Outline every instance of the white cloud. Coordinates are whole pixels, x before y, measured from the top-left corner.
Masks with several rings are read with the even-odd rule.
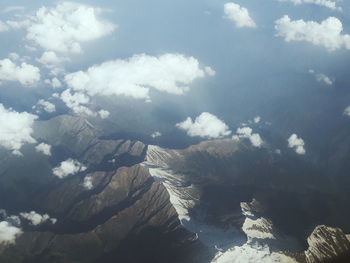
[[[261,147],[263,143],[263,142],[259,134],[255,133],[253,134],[249,137],[249,139],[251,143],[254,147]]]
[[[33,131],[32,126],[37,116],[24,112],[19,113],[15,111],[6,109],[1,103],[0,105],[0,145],[4,147],[9,150],[12,150],[14,154],[20,154],[19,150],[20,150],[23,144],[28,143],[36,143],[35,139],[31,135]]]
[[[244,137],[248,137],[251,136],[252,132],[253,132],[252,128],[248,127],[244,127],[242,128],[238,128],[236,132],[239,135]]]
[[[57,220],[54,218],[49,218],[51,217],[47,214],[42,215],[35,212],[36,211],[32,211],[28,213],[20,213],[20,216],[24,219],[28,220],[29,221],[31,225],[36,226],[47,222],[51,222],[51,223],[55,224]]]
[[[31,25],[31,21],[28,19],[24,19],[26,20],[16,21],[12,20],[12,21],[10,20],[6,21],[6,23],[10,28],[17,29],[25,28]]]
[[[151,134],[152,139],[153,138],[156,138],[162,136],[162,135],[159,131],[155,131],[155,132]]]
[[[350,117],[350,106],[349,106],[344,110],[344,114]]]
[[[288,144],[289,148],[293,148],[297,154],[302,155],[304,155],[306,153],[305,148],[304,149],[305,144],[303,139],[298,137],[296,134],[292,134],[289,138],[288,140]]]
[[[35,16],[33,16],[27,29],[27,39],[32,41],[36,44],[47,50],[59,52],[68,52],[77,53],[82,52],[81,44],[90,41],[100,38],[109,34],[115,30],[116,26],[109,22],[102,20],[99,16],[102,10],[97,8],[77,3],[69,2],[62,2],[53,8],[42,7],[37,11]]]
[[[51,156],[51,145],[45,143],[41,143],[39,144],[38,144],[35,148],[37,152],[40,152],[46,155]]]
[[[55,76],[51,81],[51,84],[53,88],[59,88],[63,85],[62,84],[59,79],[58,80]]]
[[[329,9],[341,11],[342,9],[341,7],[337,7],[337,3],[335,1],[327,0],[277,0],[280,2],[291,2],[296,5],[305,4],[312,4],[321,6],[329,8]]]
[[[67,159],[66,161],[61,162],[61,164],[53,169],[53,174],[61,179],[66,177],[70,175],[73,175],[79,172],[85,171],[88,168],[79,162],[79,161],[71,159]]]
[[[86,176],[84,179],[83,185],[87,190],[91,190],[93,187],[93,178],[90,176]]]
[[[41,106],[46,112],[51,113],[56,111],[56,108],[54,104],[48,101],[46,101],[42,99],[40,99],[37,103],[37,105]]]
[[[5,32],[9,30],[9,26],[5,23],[2,21],[0,21],[0,32]]]
[[[15,243],[16,237],[17,237],[22,234],[22,232],[20,228],[13,226],[7,222],[5,221],[1,221],[0,224],[0,244],[4,243],[7,244],[11,244]]]
[[[120,95],[129,96],[138,99],[142,99],[149,100],[149,89],[153,88],[157,90],[179,95],[183,94],[189,90],[189,86],[193,81],[206,75],[208,70],[204,70],[200,68],[198,60],[192,57],[187,57],[180,54],[167,54],[157,57],[142,54],[136,55],[127,60],[118,60],[106,62],[89,68],[86,72],[80,71],[66,75],[65,79],[68,86],[75,91],[84,91],[91,96],[98,95],[103,95],[107,96],[114,95]]]
[[[19,217],[14,215],[6,217],[5,221],[9,222],[12,225],[17,227],[21,225],[21,221]]]
[[[320,23],[314,21],[294,20],[294,21],[289,18],[290,17],[286,15],[279,19],[275,21],[275,28],[277,32],[277,36],[283,37],[286,42],[295,41],[302,41],[309,42],[315,45],[322,46],[326,48],[330,51],[334,51],[338,49],[343,48],[350,49],[350,35],[346,34],[342,34],[343,26],[340,20],[334,17],[330,17]]]
[[[8,57],[13,60],[13,61],[21,59],[20,58],[20,57],[17,53],[13,52],[12,52],[8,54]]]
[[[329,77],[324,74],[321,73],[316,75],[316,79],[318,82],[322,82],[326,84],[327,85],[332,85],[333,83],[333,82]]]
[[[53,78],[50,80],[51,79],[47,79],[46,78],[45,83],[53,87],[54,88],[58,88],[62,87],[62,83],[61,82],[58,78],[55,77]]]
[[[176,128],[177,127],[187,132],[188,135],[192,137],[198,136],[204,138],[221,138],[230,135],[231,133],[228,126],[224,122],[214,115],[207,112],[203,112],[202,114],[197,117],[194,121],[189,117],[183,122],[176,124]]]
[[[90,103],[90,98],[86,95],[80,92],[76,92],[72,94],[70,89],[66,89],[68,90],[63,91],[60,96],[61,100],[65,103],[67,107],[71,109],[74,113],[79,114],[87,115],[89,116],[93,116],[96,114],[90,110],[86,105]]]
[[[246,8],[242,7],[236,3],[230,2],[231,3],[227,3],[224,5],[224,9],[225,17],[235,23],[236,27],[241,28],[246,27],[251,28],[255,28],[256,24],[252,18],[250,17],[249,12]]]
[[[316,73],[314,70],[310,69],[309,72],[310,74],[314,75],[317,81],[320,82],[321,82],[327,85],[333,85],[333,80],[329,77],[326,75],[322,73]]]
[[[261,119],[261,117],[259,116],[257,116],[253,119],[254,123],[258,124],[256,123],[260,123]]]
[[[37,59],[37,61],[49,67],[51,67],[54,65],[59,64],[66,61],[69,61],[69,58],[63,57],[59,57],[55,52],[51,51],[45,51],[39,59]]]
[[[17,65],[9,59],[2,59],[4,60],[0,60],[0,80],[3,81],[17,81],[21,83],[23,85],[32,85],[39,81],[40,81],[40,72],[39,68],[24,62],[19,66]]]
[[[205,72],[209,75],[207,76],[215,76],[216,75],[216,71],[211,68],[212,67],[207,66],[204,68]]]
[[[109,117],[110,116],[110,112],[106,110],[100,110],[99,109],[98,114],[100,117],[100,118],[105,119]]]
[[[253,132],[252,128],[248,127],[244,127],[242,128],[238,128],[235,135],[231,138],[238,140],[241,138],[244,138],[249,139],[253,147],[258,147],[258,148],[262,146],[263,142],[262,138],[261,137],[258,133],[253,133]]]

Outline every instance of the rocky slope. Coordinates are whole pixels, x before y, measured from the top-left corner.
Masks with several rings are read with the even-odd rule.
[[[311,213],[319,213],[318,209],[304,192],[303,188],[307,189],[303,183],[308,184],[314,179],[312,174],[306,176],[297,183],[292,176],[299,180],[296,168],[290,167],[290,173],[283,171],[284,160],[265,152],[263,158],[270,155],[270,158],[264,159],[256,152],[243,143],[230,140],[209,141],[181,150],[164,149],[157,146],[149,146],[147,151],[146,160],[143,164],[150,169],[151,175],[158,181],[162,182],[170,194],[170,199],[177,211],[183,226],[195,234],[202,242],[215,251],[216,255],[212,262],[220,263],[225,262],[321,262],[334,259],[349,251],[344,234],[327,227],[317,226],[315,231],[324,227],[324,237],[316,239],[314,232],[308,239],[308,243],[314,243],[307,251],[303,253],[303,243],[299,240],[306,240],[307,232],[301,237],[295,232],[293,237],[283,231],[283,222],[275,225],[273,220],[278,217],[276,213],[291,214],[292,218],[285,221],[295,220],[297,211],[303,220],[296,219],[300,229],[315,226],[315,223],[307,224],[308,221],[313,222],[318,220]],[[284,207],[279,207],[279,211],[271,211],[272,207],[269,202],[277,203],[279,199],[286,201],[291,201],[285,198],[286,195],[296,199],[296,203],[297,209],[294,214],[289,211],[289,204],[285,202]],[[323,184],[329,180],[325,177],[320,176],[314,186],[320,191],[327,191]],[[283,177],[284,181],[278,180],[273,176],[264,173],[266,161],[269,165],[268,169],[273,174]],[[248,159],[256,162],[245,165],[246,159],[241,157],[245,154],[256,157]],[[289,183],[299,184],[296,192],[290,192]],[[337,212],[326,212],[327,217],[337,217]],[[257,196],[261,201],[255,199],[251,202],[245,202],[253,196]],[[321,208],[328,211],[333,207],[326,204]],[[251,170],[259,171],[258,175],[246,173]],[[300,210],[305,204],[305,209],[315,209],[311,212]],[[240,200],[239,211],[234,203]],[[299,195],[305,196],[303,200],[298,200]],[[293,167],[298,167],[304,165],[300,163]],[[210,189],[213,185],[217,186],[214,190]],[[255,184],[251,184],[251,180],[255,180]],[[303,214],[307,215],[304,220]],[[315,193],[311,191],[310,196]],[[329,239],[334,242],[325,241]]]
[[[32,146],[25,149],[20,167],[13,168],[16,161],[13,156],[1,164],[0,193],[3,209],[13,208],[9,213],[15,215],[21,212],[35,210],[43,214],[48,213],[58,220],[56,224],[38,226],[22,225],[23,232],[16,240],[15,244],[0,245],[0,262],[19,263],[39,263],[159,262],[196,262],[200,263],[245,262],[288,262],[312,263],[337,258],[349,250],[349,241],[340,229],[316,225],[323,224],[340,226],[346,233],[350,232],[349,217],[344,209],[349,201],[338,196],[334,182],[321,171],[299,158],[287,155],[281,155],[267,148],[254,148],[243,141],[227,140],[206,141],[181,150],[166,149],[136,141],[121,139],[116,140],[101,138],[98,130],[86,120],[70,116],[60,116],[50,120],[36,123],[34,135],[37,141],[52,145],[52,157],[38,155]],[[88,169],[62,179],[53,176],[52,168],[67,158],[76,159]],[[18,185],[23,179],[28,183]],[[89,187],[84,186],[88,177]]]
[[[91,124],[84,120],[68,116],[62,116],[48,121],[36,123],[36,140],[45,142],[53,146],[53,156],[49,161],[52,168],[58,162],[68,157],[76,159],[88,167],[87,171],[62,179],[55,178],[52,174],[41,175],[50,177],[50,185],[33,194],[32,198],[25,202],[26,210],[33,209],[54,215],[58,220],[55,225],[34,227],[24,227],[24,233],[17,238],[15,244],[8,244],[0,256],[0,262],[102,262],[108,262],[116,260],[124,262],[140,262],[145,259],[150,262],[176,262],[180,260],[185,262],[191,258],[190,263],[194,260],[188,247],[192,247],[194,251],[202,248],[200,243],[190,241],[192,234],[182,228],[175,209],[169,200],[169,195],[163,184],[154,180],[147,168],[138,164],[144,159],[146,147],[143,143],[127,140],[103,140],[98,138],[98,133]],[[91,186],[88,190],[83,184],[85,177],[91,178]],[[134,247],[138,247],[138,253],[134,253]]]
[[[306,262],[309,263],[326,262],[330,262],[333,260],[340,260],[344,257],[349,256],[350,250],[350,243],[343,231],[341,229],[337,228],[328,227],[324,225],[319,225],[321,226],[317,226],[308,239],[309,248],[305,253]]]

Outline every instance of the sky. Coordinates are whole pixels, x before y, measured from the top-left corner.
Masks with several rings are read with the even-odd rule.
[[[61,114],[70,114],[87,118],[102,127],[105,136],[123,136],[172,147],[181,147],[201,140],[221,138],[249,139],[256,148],[264,145],[264,136],[268,131],[279,135],[285,146],[301,156],[317,150],[317,145],[333,132],[329,127],[342,127],[350,122],[350,92],[348,86],[348,75],[350,47],[350,4],[345,1],[320,0],[270,0],[262,2],[257,0],[237,1],[192,0],[168,1],[78,1],[74,2],[58,1],[15,1],[0,1],[0,26],[1,41],[0,58],[0,119],[11,120],[0,127],[0,145],[19,156],[22,145],[35,142],[31,127],[35,121],[48,119]],[[40,146],[43,151],[48,152],[48,146]],[[321,136],[319,126],[325,131]],[[253,120],[259,116],[259,123]]]

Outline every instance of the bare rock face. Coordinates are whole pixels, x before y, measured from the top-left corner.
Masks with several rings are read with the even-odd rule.
[[[74,205],[74,206],[68,214],[68,218],[75,221],[83,221],[98,215],[110,207],[115,207],[120,206],[125,203],[124,207],[142,197],[150,190],[155,191],[153,184],[156,184],[149,174],[148,170],[138,164],[129,168],[127,167],[121,167],[114,173],[108,185],[100,192],[91,196],[88,198]],[[163,194],[159,200],[166,201],[169,197],[164,187],[160,190]]]
[[[73,206],[66,218],[74,222],[78,222],[73,229],[75,233],[71,233],[72,229],[61,229],[59,234],[44,232],[25,232],[16,241],[16,245],[9,248],[0,258],[0,262],[8,262],[3,260],[15,253],[19,260],[14,262],[20,262],[37,258],[48,260],[39,262],[50,262],[52,255],[55,255],[55,262],[93,262],[104,254],[117,249],[121,242],[130,235],[135,235],[148,228],[154,228],[165,234],[176,231],[180,226],[175,209],[169,201],[168,193],[163,185],[153,181],[147,169],[138,165],[129,168],[125,167],[119,168],[113,175],[111,180],[102,191],[89,197]]]
[[[84,119],[65,115],[35,124],[35,139],[52,145],[52,157],[24,155],[21,169],[0,178],[0,189],[7,189],[14,184],[14,190],[0,191],[0,197],[8,200],[20,193],[18,212],[36,210],[59,219],[55,225],[39,227],[23,227],[23,233],[17,239],[15,244],[0,248],[0,263],[110,263],[163,262],[173,263],[244,262],[286,262],[315,263],[334,258],[348,252],[350,247],[348,238],[340,229],[323,226],[317,227],[308,240],[309,248],[305,253],[306,246],[294,248],[294,240],[283,239],[290,233],[282,231],[291,229],[295,232],[306,230],[304,222],[322,222],[321,218],[314,218],[310,208],[315,194],[309,190],[315,188],[320,192],[329,185],[327,180],[317,173],[307,167],[301,172],[299,168],[303,163],[298,159],[291,161],[264,148],[256,149],[247,144],[233,140],[220,140],[208,141],[180,150],[164,149],[158,146],[146,146],[143,142],[121,139],[107,139],[99,137],[99,131]],[[88,170],[60,179],[52,176],[52,168],[67,158],[73,158],[85,165]],[[24,175],[35,167],[26,178],[28,183],[17,189],[16,182],[11,176]],[[316,198],[322,205],[322,216],[332,209],[325,210],[324,202]],[[303,218],[294,223],[295,214]],[[302,236],[303,242],[308,236]],[[89,184],[85,184],[87,177]]]
[[[57,146],[58,145],[69,149],[76,155],[80,155],[87,150],[90,146],[95,144],[98,140],[98,131],[86,120],[82,118],[66,115],[62,115],[46,121],[40,121],[35,123],[34,128],[35,138],[42,139],[48,142],[53,146]]]
[[[152,176],[157,180],[161,181],[170,193],[171,201],[177,210],[185,227],[192,231],[196,231],[195,223],[198,215],[216,215],[211,218],[204,218],[209,224],[221,227],[226,227],[234,224],[243,231],[247,238],[246,242],[231,245],[229,241],[223,246],[214,246],[219,251],[212,262],[291,262],[310,263],[323,262],[334,259],[349,251],[349,243],[346,236],[338,229],[329,228],[322,226],[318,227],[309,239],[310,248],[304,254],[303,244],[294,236],[290,237],[282,232],[275,225],[273,219],[278,218],[278,214],[283,214],[287,212],[293,217],[284,219],[288,222],[294,220],[295,214],[288,212],[289,195],[293,195],[299,198],[298,192],[294,193],[289,190],[289,182],[298,184],[298,187],[293,187],[292,191],[303,188],[301,181],[307,179],[307,174],[302,178],[295,178],[299,170],[285,172],[285,160],[279,160],[280,156],[266,158],[268,152],[260,155],[259,151],[253,152],[243,144],[232,140],[220,140],[216,141],[207,141],[182,150],[164,149],[158,146],[148,146],[145,165],[150,168]],[[249,192],[250,185],[260,190],[252,189],[252,193],[259,191],[258,200],[243,192],[246,186]],[[282,209],[274,209],[272,204],[279,203],[280,198],[284,200]],[[199,240],[206,242],[203,234],[206,230],[202,227],[198,233]],[[311,176],[309,179],[313,186],[325,178],[318,177],[316,181]],[[294,207],[302,207],[306,201],[303,197]],[[237,212],[235,201],[240,199],[245,201],[240,202],[240,211]],[[289,167],[297,167],[301,165],[297,161]],[[227,200],[231,200],[224,209],[219,209],[224,207]],[[240,225],[242,215],[245,217]],[[233,194],[242,191],[241,195]],[[239,240],[239,234],[234,239]],[[306,241],[307,236],[301,238]],[[212,231],[210,236],[214,236]],[[219,245],[220,240],[216,240]]]
[[[63,148],[67,152],[73,155],[86,164],[91,165],[99,165],[108,157],[112,161],[114,159],[126,154],[135,157],[142,157],[147,146],[141,142],[128,140],[107,140],[99,138],[99,131],[90,123],[86,120],[82,118],[66,115],[62,115],[49,120],[48,121],[36,122],[34,127],[36,139],[44,141],[55,147]]]
[[[336,260],[337,258],[347,254],[350,252],[350,243],[343,231],[341,229],[337,228],[328,227],[324,225],[319,225],[321,226],[317,226],[308,239],[309,248],[305,253],[306,262],[309,263],[328,262],[326,261]]]
[[[162,183],[157,181],[152,177],[148,168],[140,164],[144,160],[147,148],[142,142],[129,140],[109,140],[100,138],[97,130],[87,121],[81,118],[69,116],[60,116],[48,121],[37,122],[35,128],[35,136],[38,141],[43,141],[53,146],[53,159],[43,159],[49,169],[48,173],[41,176],[50,178],[50,184],[40,191],[31,192],[32,196],[28,200],[28,211],[34,210],[48,213],[58,219],[57,224],[38,228],[30,227],[25,228],[14,244],[0,248],[0,262],[9,263],[44,263],[48,262],[59,263],[141,262],[145,259],[149,262],[186,262],[187,255],[185,243],[190,241],[192,235],[181,226],[176,210],[170,201],[169,193]],[[75,158],[88,167],[87,171],[60,179],[53,176],[50,171],[54,164],[67,158]],[[84,186],[85,178],[89,178],[89,187]],[[193,245],[202,249],[200,244]],[[194,262],[191,258],[188,262]]]

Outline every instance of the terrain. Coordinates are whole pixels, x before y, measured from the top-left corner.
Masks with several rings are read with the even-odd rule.
[[[32,145],[25,146],[22,158],[2,151],[4,161],[1,165],[0,187],[1,207],[11,216],[26,211],[35,211],[56,218],[57,223],[40,225],[20,224],[23,233],[17,237],[15,243],[1,245],[0,262],[52,262],[56,263],[101,262],[296,262],[304,263],[325,262],[346,256],[350,249],[350,244],[346,234],[350,232],[350,211],[346,210],[349,199],[344,187],[324,170],[309,161],[289,153],[281,154],[268,145],[261,148],[252,147],[248,141],[225,139],[202,142],[184,149],[168,149],[128,139],[106,139],[94,125],[82,118],[63,115],[49,120],[36,122],[34,134],[37,141],[52,145],[52,156],[45,156],[36,152]],[[68,158],[79,160],[87,169],[61,179],[52,175],[52,168]],[[86,188],[83,181],[88,177],[90,181],[90,187]]]

